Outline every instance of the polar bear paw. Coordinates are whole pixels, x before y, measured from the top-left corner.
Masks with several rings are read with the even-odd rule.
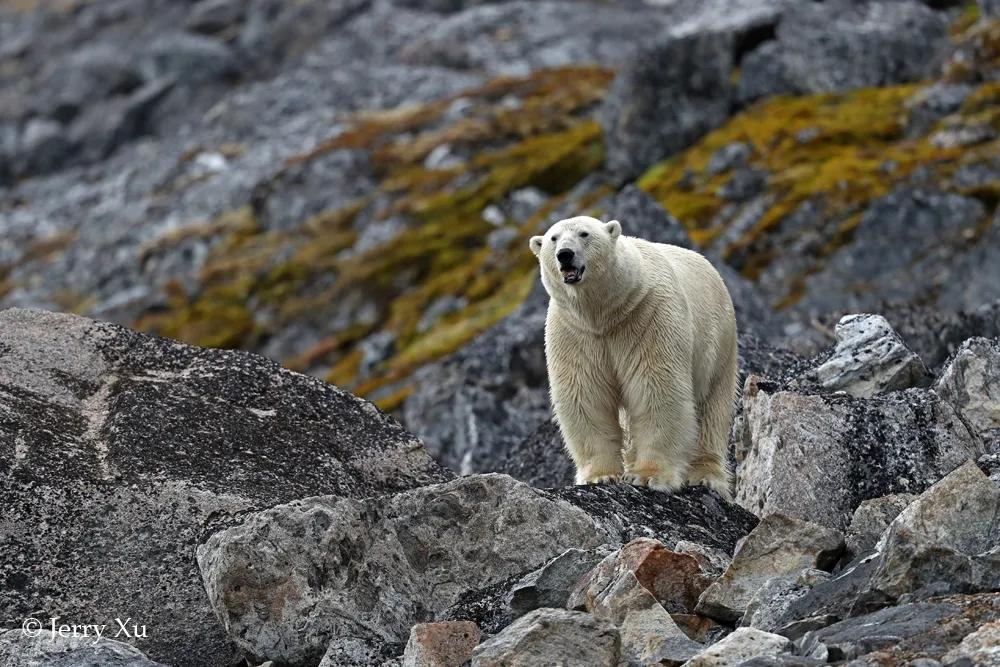
[[[655,490],[669,492],[674,492],[681,488],[682,483],[675,474],[653,471],[633,471],[624,473],[622,480],[626,483],[636,486],[645,486]]]
[[[601,475],[588,478],[584,483],[589,485],[598,484],[617,484],[621,479],[619,475],[611,474],[606,475]]]

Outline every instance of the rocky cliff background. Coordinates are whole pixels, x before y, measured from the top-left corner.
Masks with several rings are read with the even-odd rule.
[[[1000,386],[1000,4],[942,0],[553,0],[498,2],[463,0],[0,0],[0,308],[0,495],[8,514],[0,523],[0,651],[12,664],[106,664],[237,665],[462,664],[478,644],[472,664],[748,664],[998,665]],[[671,497],[628,487],[577,489],[549,411],[541,340],[546,301],[526,240],[561,217],[578,213],[620,218],[626,233],[700,249],[720,268],[738,308],[743,389],[732,439],[737,505],[695,488]],[[156,627],[149,637],[87,647],[31,643],[18,630],[23,619],[38,614],[89,624],[132,616]]]

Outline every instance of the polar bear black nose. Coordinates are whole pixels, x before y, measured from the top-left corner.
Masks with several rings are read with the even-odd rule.
[[[556,257],[560,264],[564,265],[569,264],[573,261],[575,254],[573,250],[565,248],[556,252]]]

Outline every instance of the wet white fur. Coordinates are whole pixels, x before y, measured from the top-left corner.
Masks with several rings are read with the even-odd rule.
[[[545,348],[553,409],[576,469],[577,484],[623,481],[673,491],[685,483],[704,484],[730,498],[730,474],[727,461],[728,436],[733,414],[737,374],[737,338],[735,317],[730,295],[718,273],[702,255],[679,247],[621,235],[621,224],[582,216],[559,221],[543,236],[532,237],[530,247],[539,259],[543,284],[550,296],[545,331]],[[555,253],[565,247],[573,249],[586,267],[581,282],[564,285]]]

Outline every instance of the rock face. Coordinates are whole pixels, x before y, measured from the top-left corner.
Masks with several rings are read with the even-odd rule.
[[[920,358],[906,347],[902,340],[885,319],[878,315],[849,315],[841,319],[836,326],[837,344],[830,357],[801,377],[801,381],[814,384],[826,391],[843,391],[855,397],[865,398],[886,392],[920,386],[929,379],[928,372]]]
[[[220,630],[203,592],[193,552],[205,531],[231,525],[240,514],[319,492],[353,496],[392,492],[448,478],[411,435],[364,400],[251,355],[193,348],[73,316],[22,310],[0,312],[0,449],[5,463],[0,469],[0,495],[9,520],[0,549],[0,574],[8,582],[0,597],[9,618],[56,614],[72,623],[112,623],[115,616],[148,625],[148,638],[135,641],[151,658],[172,664],[217,665],[234,659],[235,649]]]
[[[963,343],[942,373],[935,386],[935,391],[951,404],[966,421],[982,438],[987,448],[993,451],[1000,451],[1000,343],[997,339],[973,338]]]
[[[610,624],[586,613],[546,608],[537,610],[519,619],[499,634],[481,644],[473,654],[471,663],[473,667],[527,667],[531,665],[591,665],[595,667],[617,667],[620,657],[620,641],[618,631]]]
[[[364,500],[322,496],[279,506],[251,517],[245,523],[215,534],[198,549],[198,559],[210,600],[229,635],[249,654],[265,659],[299,664],[320,658],[333,637],[348,636],[372,645],[403,643],[412,625],[444,615],[469,592],[496,584],[509,587],[523,575],[570,548],[587,549],[628,539],[636,532],[651,532],[673,540],[697,534],[713,536],[715,543],[732,545],[741,527],[747,532],[754,522],[730,505],[713,515],[704,498],[694,489],[683,495],[649,494],[649,504],[643,506],[643,489],[577,487],[543,493],[502,474],[471,476],[397,495]]]
[[[965,461],[982,455],[982,444],[955,413],[954,409],[930,390],[913,389],[868,399],[831,395],[812,395],[780,390],[778,386],[752,377],[747,381],[744,394],[742,442],[737,445],[736,501],[756,513],[783,512],[839,529],[846,528],[854,511],[862,501],[894,493],[918,493]]]
[[[697,612],[728,623],[737,621],[744,615],[754,596],[769,579],[775,576],[796,574],[805,568],[831,569],[844,549],[843,537],[836,531],[809,522],[778,514],[770,514],[739,545],[731,563],[722,576],[704,591],[698,602]]]

